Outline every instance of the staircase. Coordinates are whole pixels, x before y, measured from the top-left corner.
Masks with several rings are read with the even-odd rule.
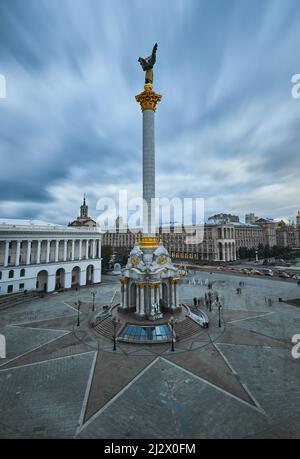
[[[13,294],[1,295],[0,298],[0,310],[6,309],[6,308],[10,307],[40,298],[41,292],[36,291],[32,291],[25,294],[22,292]]]
[[[109,339],[112,339],[114,332],[114,328],[111,315],[109,316],[96,325],[94,329],[97,333]],[[116,332],[118,335],[118,332],[122,325],[118,323],[116,328]]]
[[[188,317],[186,317],[186,319],[182,321],[175,324],[174,329],[174,330],[176,334],[176,339],[181,341],[191,336],[200,332],[201,330],[201,326],[196,323]]]

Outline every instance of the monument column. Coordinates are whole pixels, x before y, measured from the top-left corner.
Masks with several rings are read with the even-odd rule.
[[[154,201],[155,195],[155,114],[157,102],[161,101],[162,95],[155,93],[152,89],[152,83],[145,82],[144,91],[136,97],[137,102],[140,103],[141,109],[143,113],[143,197],[144,201],[143,214],[143,234],[141,242],[141,248],[153,248],[157,247],[157,243],[155,235],[155,205]]]

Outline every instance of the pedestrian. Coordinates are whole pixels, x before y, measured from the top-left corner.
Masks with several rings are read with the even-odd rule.
[[[195,297],[193,298],[194,304],[195,307],[197,304],[197,298]]]
[[[198,298],[198,306],[200,306],[200,300],[202,299]]]

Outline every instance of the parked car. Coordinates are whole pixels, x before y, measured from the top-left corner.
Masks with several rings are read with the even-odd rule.
[[[266,276],[273,276],[273,271],[270,269],[264,268],[266,269],[262,269],[261,271],[263,275],[264,274]]]
[[[286,278],[290,278],[290,276],[285,272],[281,272],[279,275],[279,277]]]
[[[295,275],[294,274],[293,279],[298,280],[300,280],[300,275]]]

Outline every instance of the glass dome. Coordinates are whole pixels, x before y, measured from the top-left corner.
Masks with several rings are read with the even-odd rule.
[[[170,342],[172,338],[172,332],[168,324],[155,325],[151,326],[145,326],[134,324],[126,324],[118,336],[118,340],[122,341],[135,342],[153,342],[157,343],[166,342]]]

